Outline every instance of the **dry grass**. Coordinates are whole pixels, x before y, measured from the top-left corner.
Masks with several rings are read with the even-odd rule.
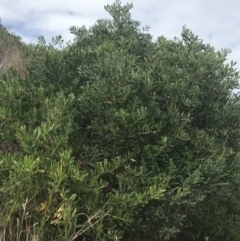
[[[38,241],[42,240],[42,234],[40,230],[40,234],[38,228],[39,224],[38,222],[32,223],[31,220],[31,212],[27,211],[28,199],[22,205],[21,210],[19,210],[20,218],[16,218],[16,221],[12,218],[3,225],[0,229],[0,241]],[[105,204],[104,207],[93,214],[89,216],[83,213],[78,214],[73,217],[72,224],[68,231],[69,235],[67,238],[67,241],[73,241],[83,234],[89,229],[92,228],[102,221],[102,219],[108,215],[108,212],[105,211]],[[76,221],[79,216],[84,216],[88,218],[85,223],[77,227],[75,226],[77,225]],[[56,239],[55,235],[51,235],[48,240],[51,241],[57,240]],[[57,225],[59,220],[56,220],[55,225]],[[0,208],[4,208],[3,206]]]
[[[2,65],[0,69],[1,72],[4,73],[11,67],[14,69],[22,76],[24,75],[25,64],[24,63],[24,53],[22,49],[16,44],[10,44],[10,45],[7,43],[2,39],[0,39],[0,62]]]

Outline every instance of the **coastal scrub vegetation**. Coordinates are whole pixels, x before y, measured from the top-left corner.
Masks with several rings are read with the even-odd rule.
[[[48,44],[42,36],[36,44],[24,44],[1,24],[0,31],[0,52],[3,65],[0,76],[0,240],[26,241],[67,240],[103,241],[107,240],[140,241],[240,241],[240,176],[239,155],[240,97],[232,91],[239,87],[239,72],[234,68],[235,62],[226,63],[228,49],[217,51],[212,47],[184,26],[180,37],[170,40],[160,35],[155,42],[148,32],[148,27],[140,28],[140,22],[133,20],[130,13],[133,4],[122,5],[118,0],[114,4],[105,6],[112,19],[100,19],[91,27],[70,27],[74,38],[67,46],[59,35]]]

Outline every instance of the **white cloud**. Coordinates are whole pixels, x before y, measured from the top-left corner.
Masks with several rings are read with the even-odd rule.
[[[155,38],[162,35],[171,38],[180,36],[183,25],[190,29],[202,39],[205,43],[209,43],[218,50],[222,48],[230,48],[232,51],[228,58],[238,61],[237,67],[240,71],[240,57],[239,53],[240,45],[240,16],[239,12],[240,6],[240,1],[232,0],[225,1],[217,0],[200,0],[196,1],[190,0],[147,0],[121,0],[122,4],[129,2],[133,2],[134,7],[131,12],[133,18],[141,22],[143,26],[150,26],[150,32]],[[85,25],[88,27],[95,23],[97,19],[106,18],[110,18],[109,14],[105,11],[103,5],[112,4],[115,0],[80,0],[82,1],[74,0],[63,1],[51,0],[42,0],[38,1],[30,0],[1,0],[0,16],[4,25],[11,27],[11,30],[22,37],[25,42],[37,42],[37,35],[44,35],[49,42],[53,36],[62,35],[66,41],[74,37],[68,32],[71,26],[80,26]]]

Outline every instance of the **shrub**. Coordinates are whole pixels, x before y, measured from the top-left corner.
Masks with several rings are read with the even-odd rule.
[[[14,72],[9,71],[10,81],[5,81],[6,76],[2,74],[0,83],[1,157],[1,203],[5,205],[2,212],[1,225],[5,231],[11,231],[10,226],[21,223],[21,230],[18,234],[19,240],[24,240],[31,235],[37,235],[39,240],[74,240],[77,236],[81,240],[239,240],[239,161],[237,154],[239,150],[239,123],[240,113],[239,96],[232,92],[238,85],[239,76],[234,67],[234,63],[224,64],[229,50],[216,52],[213,47],[205,44],[189,30],[184,27],[181,39],[168,40],[160,36],[155,43],[146,30],[140,31],[140,23],[131,19],[130,11],[132,4],[122,5],[117,1],[113,4],[104,7],[114,19],[100,20],[89,29],[72,27],[71,32],[76,36],[72,44],[64,47],[61,37],[56,37],[48,46],[42,37],[37,45],[29,45],[25,51],[28,58],[26,65],[26,75],[23,79]]]

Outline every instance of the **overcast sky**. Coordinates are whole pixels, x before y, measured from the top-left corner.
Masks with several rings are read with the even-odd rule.
[[[132,18],[141,22],[143,26],[150,26],[150,32],[155,39],[159,36],[164,36],[171,39],[174,37],[180,37],[181,32],[184,25],[191,30],[207,43],[210,43],[217,50],[224,48],[229,48],[233,52],[228,56],[229,60],[237,61],[236,69],[240,70],[240,0],[128,0],[121,0],[122,4],[133,3]],[[66,42],[74,37],[69,33],[69,27],[74,26],[80,26],[84,25],[88,27],[95,23],[97,19],[110,18],[109,14],[104,10],[104,5],[112,4],[115,0],[0,0],[0,15],[3,25],[9,27],[11,31],[22,37],[23,40],[28,43],[32,42],[36,43],[38,35],[44,35],[48,43],[53,36],[61,35]]]

